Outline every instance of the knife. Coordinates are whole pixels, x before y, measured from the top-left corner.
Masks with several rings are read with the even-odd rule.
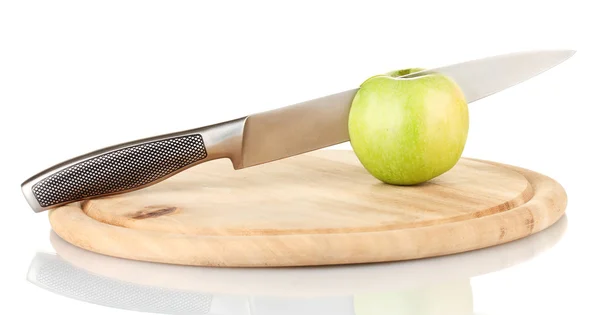
[[[133,191],[155,184],[191,167],[211,160],[229,158],[235,170],[241,169],[289,157],[349,141],[347,125],[350,106],[358,88],[349,90],[292,105],[198,128],[123,143],[88,153],[57,164],[29,178],[21,185],[24,196],[34,212],[40,212],[78,201]],[[449,76],[460,86],[469,104],[529,79],[561,63],[571,57],[576,52],[571,50],[543,50],[504,54],[421,71],[403,76],[408,78],[437,73]]]

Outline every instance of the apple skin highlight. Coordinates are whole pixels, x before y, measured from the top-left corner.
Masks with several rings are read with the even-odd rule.
[[[360,162],[370,174],[384,183],[396,185],[414,185],[428,181],[448,171],[459,161],[466,143],[469,127],[469,118],[468,105],[459,86],[448,77],[440,74],[429,74],[413,78],[404,78],[400,76],[423,70],[419,68],[410,68],[373,76],[363,82],[353,100],[349,115],[348,128],[351,146]]]

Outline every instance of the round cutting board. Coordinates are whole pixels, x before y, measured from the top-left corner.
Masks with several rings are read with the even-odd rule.
[[[218,160],[198,165],[155,185],[133,192],[71,204],[49,211],[49,218],[53,229],[60,237],[76,246],[106,255],[137,260],[189,265],[241,267],[326,265],[406,260],[452,254],[493,246],[521,238],[542,230],[555,223],[564,213],[568,201],[563,187],[551,178],[522,168],[486,161],[464,158],[448,172],[428,182],[414,186],[394,186],[381,183],[364,169],[352,151],[321,150],[241,170],[233,170],[228,160]]]

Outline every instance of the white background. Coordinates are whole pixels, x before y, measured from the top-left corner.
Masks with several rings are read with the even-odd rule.
[[[2,137],[0,186],[2,214],[0,275],[1,307],[14,310],[6,313],[59,312],[63,314],[129,313],[72,300],[43,290],[24,280],[28,266],[36,251],[52,251],[48,238],[50,229],[46,214],[33,214],[21,194],[20,183],[40,170],[71,157],[112,144],[213,123],[322,96],[355,87],[371,75],[407,67],[430,67],[521,50],[554,49],[574,49],[579,52],[567,62],[525,83],[470,105],[471,128],[464,156],[488,159],[529,168],[557,179],[569,193],[568,230],[561,243],[540,258],[500,272],[472,279],[476,314],[599,314],[594,291],[599,281],[598,258],[591,255],[597,250],[599,210],[597,202],[598,152],[599,61],[598,33],[600,23],[590,1],[365,1],[359,2],[293,1],[27,1],[0,1],[0,96]]]

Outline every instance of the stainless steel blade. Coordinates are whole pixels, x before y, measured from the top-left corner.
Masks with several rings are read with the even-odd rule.
[[[552,50],[548,51],[534,51],[514,53],[495,56],[479,59],[442,67],[425,70],[404,76],[404,78],[416,77],[433,73],[440,73],[448,76],[455,80],[460,87],[468,103],[481,99],[520,83],[550,69],[571,57],[576,52],[571,50]]]
[[[242,165],[237,167],[247,167],[299,154],[345,142],[349,140],[347,125],[350,106],[358,89],[354,89],[289,106],[249,116],[246,121],[243,133],[242,150]]]
[[[243,134],[242,163],[235,165],[236,169],[252,166],[304,153],[348,141],[349,137],[347,127],[349,110],[353,99],[358,89],[354,89],[289,106],[249,116],[245,123]],[[550,51],[533,51],[507,54],[469,61],[448,66],[430,69],[403,76],[409,78],[434,73],[441,73],[454,79],[460,86],[468,102],[470,103],[515,85],[535,76],[559,64],[572,56],[576,52],[569,50],[554,50]]]

